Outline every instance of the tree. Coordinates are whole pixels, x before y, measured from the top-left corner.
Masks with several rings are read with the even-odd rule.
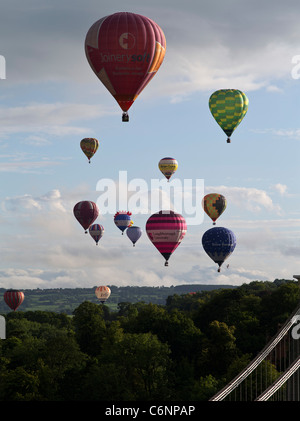
[[[39,400],[40,396],[39,389],[39,381],[38,377],[36,373],[25,370],[24,367],[17,367],[12,370],[5,370],[4,372],[0,372],[0,401],[26,401]]]
[[[72,399],[79,394],[81,388],[80,381],[80,377],[86,367],[88,360],[88,356],[81,352],[78,344],[75,339],[74,335],[69,334],[62,330],[58,330],[54,336],[48,338],[45,344],[44,352],[40,355],[38,372],[40,379],[40,391],[50,400]]]
[[[97,304],[92,303],[86,301],[74,310],[74,315],[73,322],[75,330],[76,338],[81,350],[91,356],[95,356],[100,354],[103,340],[106,332],[106,326],[105,322],[103,318],[103,311],[101,307]]]
[[[160,342],[156,335],[148,332],[143,334],[125,334],[123,340],[119,345],[117,353],[124,369],[124,374],[128,380],[136,400],[145,400],[158,399],[163,396],[166,400],[168,396],[168,369],[171,361],[169,356],[170,352],[168,345]]]
[[[227,368],[237,356],[237,349],[235,343],[236,339],[234,335],[235,327],[229,327],[226,323],[217,321],[213,321],[209,326],[207,346],[205,350],[203,355],[205,356],[204,363],[206,359],[206,369],[208,369],[207,374],[211,374],[214,376],[221,376],[226,372]]]
[[[170,352],[167,344],[162,344],[155,335],[148,333],[139,334],[131,333],[127,333],[118,337],[118,340],[114,345],[111,341],[110,352],[106,349],[104,353],[97,358],[89,369],[84,379],[84,389],[89,391],[88,399],[95,400],[146,400],[161,399],[162,396],[166,400],[171,392],[168,375],[171,361],[169,356]]]
[[[191,393],[191,400],[198,401],[207,401],[218,391],[219,387],[218,380],[215,378],[210,374],[204,377],[201,376],[199,380],[195,382],[193,389]]]
[[[269,295],[262,297],[260,317],[262,322],[266,327],[267,332],[269,336],[273,336],[278,329],[281,324],[285,322],[290,315],[291,315],[298,305],[299,301],[299,288],[298,283],[292,282],[287,283],[283,283]]]

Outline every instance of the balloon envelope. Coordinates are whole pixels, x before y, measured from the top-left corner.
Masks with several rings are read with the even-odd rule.
[[[7,290],[4,294],[4,300],[7,305],[14,311],[21,305],[25,298],[24,293],[18,290],[10,289],[11,290]]]
[[[212,194],[207,194],[203,199],[203,208],[206,213],[212,220],[215,226],[215,222],[221,214],[225,211],[227,204],[226,198],[222,195],[217,193],[210,193]]]
[[[249,101],[245,94],[242,91],[234,89],[222,89],[215,92],[210,96],[209,101],[209,107],[212,114],[216,121],[228,137],[227,142],[230,143],[230,137],[242,120],[247,113]]]
[[[111,295],[111,291],[109,287],[105,286],[100,286],[96,288],[95,293],[96,297],[98,298],[100,302],[104,303],[109,297]]]
[[[166,47],[166,42],[164,34],[161,28],[152,20],[142,15],[126,12],[118,12],[100,19],[93,24],[87,33],[85,43],[85,50],[87,59],[93,71],[115,99],[123,111],[127,112],[137,97],[154,76],[162,63],[164,58]]]
[[[97,139],[93,138],[85,138],[81,140],[80,145],[81,148],[83,152],[87,157],[90,163],[90,159],[93,157],[97,150],[99,146],[99,143]]]
[[[142,235],[142,231],[140,227],[135,226],[131,226],[127,228],[126,233],[129,239],[132,241],[134,247],[137,241],[141,236]]]
[[[168,261],[171,255],[179,245],[184,237],[186,233],[187,227],[185,219],[179,214],[175,212],[170,210],[160,211],[150,216],[146,223],[146,231],[149,239],[162,255],[165,259],[165,266],[168,266]]]
[[[221,227],[213,227],[204,233],[202,240],[202,244],[205,251],[212,260],[219,265],[219,273],[221,266],[227,258],[231,255],[235,248],[236,244],[236,238],[233,232],[227,228]]]
[[[124,211],[120,211],[116,213],[114,217],[114,222],[117,227],[122,231],[122,235],[124,231],[124,230],[130,226],[131,225],[132,225],[131,217],[132,213],[130,212]]]
[[[171,177],[176,171],[178,167],[178,163],[176,159],[169,157],[167,157],[160,160],[158,165],[160,170],[168,180],[171,178]]]
[[[95,241],[97,245],[99,241],[102,237],[104,232],[104,227],[100,224],[94,224],[89,227],[89,233]]]
[[[81,225],[85,230],[86,233],[91,224],[95,221],[99,214],[99,210],[97,206],[94,202],[90,201],[82,201],[77,203],[74,207],[73,212],[75,217]]]

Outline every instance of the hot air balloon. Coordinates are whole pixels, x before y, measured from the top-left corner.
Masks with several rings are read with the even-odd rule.
[[[97,246],[99,241],[103,235],[104,231],[104,227],[102,225],[98,224],[94,224],[89,227],[89,233],[94,240],[95,240]]]
[[[141,236],[142,235],[142,231],[140,227],[136,226],[129,226],[126,231],[126,233],[129,239],[132,241],[134,247],[137,241]]]
[[[16,311],[19,306],[21,305],[24,300],[24,293],[18,290],[12,289],[8,290],[4,293],[4,300],[7,305],[13,310]]]
[[[125,229],[132,225],[131,217],[132,213],[131,212],[123,211],[118,211],[114,216],[114,222],[117,227],[122,231],[122,236],[123,234]]]
[[[95,293],[95,294],[98,299],[102,304],[108,299],[111,294],[111,291],[109,287],[105,286],[100,286],[96,288]]]
[[[122,121],[129,121],[128,111],[131,106],[138,96],[156,73],[161,65],[165,56],[166,42],[164,34],[161,28],[152,20],[144,16],[132,13],[124,12],[118,12],[100,19],[93,24],[87,33],[85,43],[85,50],[87,59],[92,69],[96,75],[108,90],[118,103],[123,112]]]
[[[235,248],[236,244],[236,238],[233,232],[227,228],[221,227],[213,227],[204,233],[202,240],[202,244],[205,251],[212,260],[219,265],[218,272],[220,272],[221,266],[227,258],[231,255]]]
[[[160,170],[164,175],[167,178],[168,182],[171,177],[176,171],[178,167],[178,163],[176,159],[168,157],[164,158],[163,158],[160,160],[158,165]]]
[[[186,233],[187,227],[185,219],[179,214],[173,211],[169,210],[160,211],[150,216],[146,223],[146,231],[148,236],[150,240],[162,255],[165,259],[165,266],[168,266],[168,261],[171,255],[179,245],[184,237]]]
[[[206,213],[212,220],[214,225],[217,223],[215,222],[221,214],[225,211],[227,204],[226,198],[222,195],[217,193],[212,193],[205,196],[204,196],[202,204],[203,208]]]
[[[230,143],[230,137],[239,124],[247,113],[249,101],[245,94],[242,91],[234,89],[222,89],[215,92],[210,96],[209,101],[209,107],[212,114],[216,121],[228,137],[227,143]]]
[[[81,140],[80,145],[81,148],[83,152],[87,157],[90,164],[90,159],[93,157],[97,150],[99,146],[99,142],[97,139],[93,138],[85,138]]]
[[[75,217],[84,229],[86,234],[87,233],[89,228],[93,223],[95,221],[99,214],[99,210],[97,206],[94,202],[90,201],[82,201],[77,203],[74,207],[73,212]]]

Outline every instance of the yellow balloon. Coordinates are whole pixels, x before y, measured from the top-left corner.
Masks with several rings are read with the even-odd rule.
[[[93,138],[85,138],[81,140],[80,145],[81,148],[84,154],[86,155],[90,163],[90,160],[96,152],[99,146],[99,142],[97,139]]]
[[[167,157],[160,160],[158,165],[160,170],[164,175],[167,178],[168,182],[171,177],[176,171],[178,167],[178,163],[176,159],[168,157]]]

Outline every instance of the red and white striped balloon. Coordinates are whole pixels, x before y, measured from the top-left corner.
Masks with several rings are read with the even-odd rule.
[[[102,304],[103,303],[109,298],[110,294],[111,296],[111,291],[109,287],[105,286],[100,286],[96,288],[95,293],[96,296]]]
[[[18,290],[10,289],[11,290],[7,290],[4,294],[4,300],[7,305],[13,310],[16,311],[19,306],[23,303],[25,297],[23,292],[22,292]]]
[[[171,255],[179,245],[184,237],[186,233],[187,227],[186,222],[182,215],[173,211],[169,210],[162,210],[150,216],[146,223],[146,231],[148,236],[150,240],[162,255],[165,259],[165,266],[168,266],[168,261]]]

